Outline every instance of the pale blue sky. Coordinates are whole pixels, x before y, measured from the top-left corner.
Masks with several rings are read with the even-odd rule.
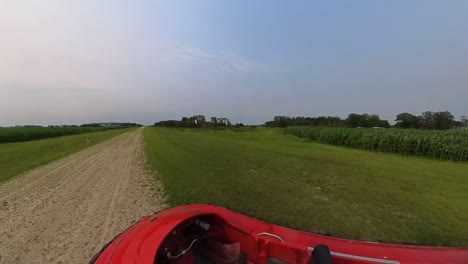
[[[468,1],[385,0],[353,1],[207,1],[16,0],[0,2],[0,126],[19,124],[66,124],[99,121],[131,121],[149,124],[161,119],[179,119],[182,115],[203,114],[229,117],[235,122],[262,123],[277,115],[309,116],[336,115],[344,117],[350,112],[378,114],[391,122],[398,113],[406,111],[418,114],[426,110],[440,111],[449,110],[457,117],[468,112]]]

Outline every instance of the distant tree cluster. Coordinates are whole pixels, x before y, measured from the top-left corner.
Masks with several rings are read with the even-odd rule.
[[[347,127],[363,127],[367,128],[378,127],[388,128],[390,127],[390,123],[386,120],[382,120],[378,115],[364,113],[366,114],[358,114],[352,113],[348,115],[349,116],[345,119],[345,123]]]
[[[17,125],[13,127],[20,128],[41,128],[44,126],[38,125]]]
[[[177,127],[196,128],[211,127],[209,128],[228,127],[233,126],[229,118],[221,117],[211,117],[209,122],[204,115],[194,115],[190,117],[184,117],[180,120],[167,120],[156,122],[153,126],[166,127]],[[236,124],[235,126],[239,127],[244,125],[242,124]]]
[[[269,121],[265,123],[266,126],[273,127],[301,126],[343,126],[345,121],[338,117],[328,116],[312,117],[299,117],[279,116],[275,116],[273,121]]]
[[[391,126],[388,120],[381,119],[379,115],[363,113],[365,114],[350,113],[346,119],[335,116],[303,117],[275,116],[273,120],[265,123],[265,126],[272,127],[305,126],[345,127],[358,128],[356,127],[371,128],[375,127],[386,128],[390,128]],[[468,129],[468,116],[462,116],[460,121],[455,121],[453,116],[449,111],[437,112],[427,111],[418,116],[406,112],[397,115],[394,127],[398,128],[429,129],[444,130],[454,128],[463,128]],[[203,115],[198,114],[190,117],[182,117],[181,120],[167,120],[156,122],[153,126],[168,127],[205,128],[242,127],[245,125],[240,123],[233,125],[229,119],[224,117],[212,117],[208,119]],[[128,126],[135,123],[113,123],[116,124],[125,124]]]
[[[301,117],[275,116],[274,120],[266,122],[265,125],[271,127],[305,126],[316,126],[339,127],[350,127],[354,128],[359,127],[369,128],[374,127],[380,127],[387,128],[391,127],[390,123],[386,120],[382,120],[378,115],[366,113],[362,114],[350,113],[346,119],[342,119],[339,117],[330,116],[310,117]],[[394,127],[406,129],[408,128],[419,129],[426,129],[445,130],[453,128],[461,128],[468,129],[468,116],[461,116],[460,121],[456,121],[453,115],[448,111],[443,111],[437,112],[427,111],[418,116],[406,112],[398,114],[396,118],[396,123]]]
[[[89,123],[87,124],[83,124],[79,126],[81,127],[102,127],[101,123]]]
[[[60,128],[58,127],[64,128],[68,128],[73,127],[71,128],[80,127],[76,125],[50,125],[47,127],[52,128]]]
[[[463,126],[463,122],[467,123],[463,116],[461,121],[455,121],[453,115],[449,111],[435,112],[427,111],[418,116],[406,112],[404,113],[400,113],[396,118],[396,122],[395,127],[399,128],[430,129],[441,130],[445,130],[450,129],[454,127],[459,127]]]
[[[131,127],[143,127],[143,125],[142,124],[134,123],[110,123],[115,126]]]
[[[459,118],[462,120],[457,122],[456,120],[457,124],[457,127],[459,127],[463,128],[468,129],[468,116],[462,116]]]
[[[165,127],[182,127],[182,121],[176,120],[163,120],[165,121],[160,121],[155,123],[154,126]]]
[[[317,126],[340,127],[390,127],[389,121],[385,120],[381,120],[378,115],[368,114],[358,114],[352,113],[345,119],[341,119],[340,117],[332,116],[306,117],[275,116],[273,121],[266,122],[265,125],[271,127],[303,126]]]
[[[142,127],[143,125],[135,123],[123,123],[113,122],[109,122],[107,123],[93,123],[83,124],[79,127]]]

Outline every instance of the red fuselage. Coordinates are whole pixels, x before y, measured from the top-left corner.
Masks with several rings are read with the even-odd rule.
[[[375,263],[398,264],[435,263],[468,264],[468,248],[457,248],[414,246],[360,241],[332,237],[294,230],[255,219],[218,206],[199,204],[176,207],[162,211],[152,216],[146,217],[110,242],[102,251],[98,253],[91,263],[102,264],[141,264],[164,263],[194,263],[198,255],[211,251],[207,256],[211,259],[209,263],[229,263],[228,255],[237,256],[234,263],[310,263],[312,251],[319,244],[328,246],[334,264],[370,264]]]

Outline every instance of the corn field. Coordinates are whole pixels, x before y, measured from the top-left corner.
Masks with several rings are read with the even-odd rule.
[[[359,149],[381,152],[398,153],[404,155],[420,156],[435,159],[457,161],[468,161],[468,131],[445,131],[423,130],[399,129],[377,129],[355,128],[336,128],[314,127],[290,127],[284,129],[284,133],[293,135],[320,143],[343,146]]]
[[[40,128],[0,128],[0,143],[20,142],[41,139],[71,135],[95,132],[109,129],[110,128],[98,127],[42,127],[44,128],[38,127]]]

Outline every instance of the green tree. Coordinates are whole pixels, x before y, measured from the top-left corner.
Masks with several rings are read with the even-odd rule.
[[[292,125],[292,119],[290,117],[286,116],[275,116],[273,122],[274,122],[276,126],[281,127],[285,127],[289,125]]]
[[[217,121],[218,125],[219,126],[223,126],[227,127],[231,125],[231,123],[229,119],[224,117],[220,118],[219,117]]]
[[[463,127],[468,127],[468,116],[460,116],[461,122]]]
[[[421,127],[427,129],[435,129],[434,114],[434,112],[430,111],[426,111],[422,113],[420,117],[421,119]]]
[[[189,118],[185,117],[182,117],[181,122],[180,120],[180,125],[183,127],[189,127]]]
[[[375,127],[383,127],[387,128],[391,126],[387,120],[382,120],[378,115],[372,114],[370,115],[366,113],[362,114],[351,113],[348,116],[345,120],[346,125],[349,127],[368,127],[366,128]]]
[[[397,115],[395,120],[396,122],[395,127],[400,128],[406,128],[404,129],[411,128],[421,128],[422,122],[421,117],[416,116],[412,114],[405,112]]]
[[[367,114],[360,114],[352,113],[348,115],[348,116],[345,120],[346,125],[349,127],[369,127],[368,123],[369,115]]]
[[[450,129],[453,127],[454,117],[449,111],[444,111],[442,112],[438,112],[434,113],[434,123],[435,129],[440,130],[445,130]]]
[[[390,128],[391,126],[388,120],[379,120],[378,126],[376,127]]]
[[[373,114],[368,116],[366,127],[380,127],[383,123],[381,121],[380,117],[377,115]]]
[[[206,120],[205,116],[203,115],[195,115],[190,118],[189,119],[189,120],[192,125],[192,127],[204,127]]]
[[[217,127],[218,124],[217,119],[216,117],[211,117],[210,120],[210,122],[213,127]]]

